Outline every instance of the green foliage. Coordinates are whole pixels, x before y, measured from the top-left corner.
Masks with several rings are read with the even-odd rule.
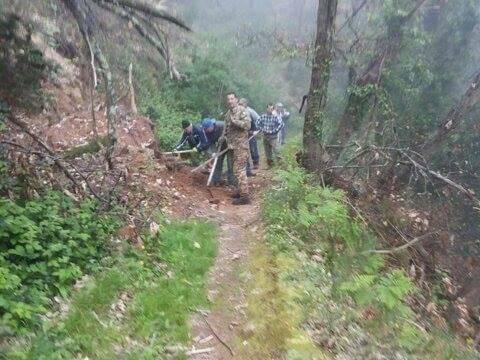
[[[227,92],[233,90],[241,97],[249,98],[252,108],[253,106],[260,112],[265,108],[266,103],[275,101],[279,98],[276,90],[267,84],[258,82],[256,75],[263,70],[255,68],[253,63],[240,68],[230,59],[235,58],[235,50],[224,43],[212,40],[206,49],[195,48],[191,53],[179,53],[179,67],[186,76],[186,80],[182,82],[176,82],[166,79],[155,79],[147,66],[139,65],[135,71],[139,87],[139,103],[141,113],[148,116],[156,122],[156,133],[160,146],[166,150],[172,148],[181,136],[181,120],[188,120],[195,123],[200,121],[200,114],[207,109],[213,117],[220,118],[225,109],[225,97]]]
[[[182,120],[188,120],[194,122],[200,118],[199,114],[184,107],[178,102],[173,100],[167,92],[168,90],[158,83],[156,79],[152,77],[147,68],[142,67],[138,67],[136,73],[140,84],[138,96],[139,100],[139,110],[143,115],[147,116],[155,122],[155,134],[158,140],[160,148],[164,150],[172,150],[181,137],[182,131],[181,124]]]
[[[77,206],[68,198],[52,191],[36,200],[29,201],[21,205],[6,199],[0,199],[0,313],[3,324],[20,333],[26,332],[34,324],[38,322],[37,316],[46,310],[50,297],[57,294],[66,295],[72,283],[84,273],[95,268],[98,260],[105,252],[107,235],[112,231],[114,224],[113,220],[96,214],[97,204],[92,201],[86,201]]]
[[[359,305],[374,305],[386,313],[394,311],[403,316],[410,315],[410,309],[402,303],[405,298],[413,289],[413,285],[403,271],[399,270],[395,270],[384,275],[376,272],[371,274],[367,273],[355,274],[352,279],[344,282],[340,285],[339,290],[352,295]]]
[[[141,292],[136,298],[130,311],[131,317],[130,326],[136,337],[147,337],[151,334],[157,332],[162,333],[156,341],[156,345],[164,345],[174,343],[185,343],[188,339],[188,317],[190,310],[205,303],[204,289],[206,273],[212,264],[216,254],[216,245],[215,241],[216,229],[212,224],[199,222],[187,222],[183,223],[174,223],[164,227],[158,236],[148,238],[146,242],[146,248],[153,262],[166,264],[171,272],[171,277],[162,277],[158,279],[155,285]]]
[[[270,264],[302,264],[297,266],[278,266],[273,271],[272,281],[276,282],[275,290],[285,288],[289,295],[296,294],[296,304],[301,304],[302,310],[295,309],[296,316],[303,311],[303,318],[295,320],[298,327],[302,328],[311,326],[318,343],[338,342],[332,352],[340,356],[368,357],[379,351],[387,357],[412,354],[421,354],[427,357],[451,345],[461,351],[465,350],[451,336],[438,330],[432,336],[417,323],[418,319],[406,302],[416,292],[416,288],[403,269],[390,269],[384,256],[370,251],[378,246],[375,238],[359,219],[352,217],[342,192],[318,186],[311,175],[294,165],[292,158],[287,156],[286,167],[278,171],[274,187],[266,194],[263,206],[263,215],[266,225],[267,243],[274,259]],[[290,298],[274,311],[278,313],[292,307]],[[375,344],[385,344],[379,347]]]
[[[182,84],[177,84],[170,88],[175,99],[188,108],[200,112],[207,108],[216,117],[225,110],[225,96],[228,91],[235,91],[239,98],[245,97],[250,100],[250,105],[262,111],[268,102],[275,102],[279,95],[275,89],[269,86],[268,82],[258,82],[258,74],[265,72],[265,68],[260,68],[256,62],[237,62],[238,49],[224,41],[220,41],[213,38],[207,38],[203,40],[208,43],[208,47],[196,48],[186,57],[182,65],[188,80]]]
[[[44,323],[43,328],[26,344],[20,344],[12,349],[7,357],[13,359],[46,359],[86,357],[93,359],[114,359],[119,358],[144,359],[163,358],[166,345],[185,344],[189,339],[188,315],[196,307],[206,304],[205,287],[205,277],[208,270],[213,263],[216,252],[216,227],[209,223],[192,221],[186,222],[164,222],[156,235],[149,234],[144,237],[145,251],[129,249],[118,257],[109,259],[95,273],[82,289],[73,293],[68,313],[62,318]],[[112,310],[112,305],[121,301],[125,310],[118,309]]]

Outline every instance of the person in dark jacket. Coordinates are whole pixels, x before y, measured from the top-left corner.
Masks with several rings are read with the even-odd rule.
[[[188,144],[193,149],[195,149],[199,152],[206,151],[209,147],[207,138],[203,129],[201,125],[195,125],[185,119],[182,123],[183,133],[182,137],[175,147],[176,152]]]
[[[224,129],[224,123],[208,116],[209,117],[204,117],[201,123],[204,132],[206,136],[209,147],[208,149],[209,153],[213,153],[217,151],[217,144],[223,133]]]
[[[220,152],[226,148],[226,144],[224,142],[221,148],[219,148],[219,141],[222,137],[224,130],[224,122],[208,117],[207,117],[202,120],[202,126],[209,144],[209,148],[208,152],[213,156],[216,152]],[[217,161],[212,180],[213,185],[220,185],[221,179],[223,168],[223,164],[226,157],[226,152],[225,154],[220,155]],[[235,185],[235,178],[233,174],[233,168],[232,163],[227,160],[227,180],[230,185]]]

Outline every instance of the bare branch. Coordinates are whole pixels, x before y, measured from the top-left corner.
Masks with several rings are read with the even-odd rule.
[[[89,49],[91,59],[90,66],[91,64],[92,76],[93,84],[93,88],[96,89],[98,84],[97,75],[95,65],[95,55],[94,55],[90,40],[89,35],[85,33],[84,38],[85,42],[86,42]]]
[[[6,119],[19,128],[25,133],[29,136],[41,147],[48,153],[56,165],[76,187],[80,187],[80,186],[75,178],[58,158],[54,151],[42,140],[35,134],[29,130],[28,125],[21,120],[17,118],[10,112],[6,117]]]
[[[118,4],[134,10],[139,11],[143,13],[166,21],[176,25],[183,29],[187,31],[192,31],[184,22],[169,14],[163,10],[156,8],[141,0],[93,0],[99,4],[104,3],[108,3],[113,5],[118,8]]]
[[[433,233],[429,233],[415,238],[403,245],[392,249],[380,250],[370,250],[364,251],[360,254],[368,254],[372,253],[379,254],[390,254],[404,250],[427,238],[431,236],[432,235],[436,234],[439,232],[435,232]]]
[[[462,97],[460,101],[452,107],[448,113],[442,121],[437,129],[422,146],[420,152],[421,150],[426,158],[430,158],[436,149],[438,149],[439,145],[445,141],[450,133],[457,128],[461,121],[474,105],[480,102],[480,69],[479,69],[464,95]]]
[[[175,66],[171,61],[168,55],[165,50],[164,44],[161,42],[150,33],[142,23],[142,21],[132,13],[120,7],[116,6],[110,6],[105,4],[99,3],[99,6],[107,10],[112,12],[123,19],[131,22],[139,34],[143,37],[155,48],[166,63],[168,69],[170,73],[172,78],[179,81],[185,77],[179,73]]]
[[[111,171],[114,167],[112,159],[113,152],[116,142],[116,138],[115,131],[117,119],[117,111],[115,97],[115,88],[113,84],[113,79],[109,64],[99,46],[94,42],[93,47],[101,69],[103,73],[106,96],[107,114],[107,134],[108,140],[106,152],[106,160],[109,168]]]
[[[136,115],[138,114],[138,112],[135,99],[135,92],[133,84],[133,65],[134,64],[130,63],[129,68],[129,84],[131,101],[131,105],[132,113]]]
[[[358,14],[366,4],[367,2],[367,0],[363,0],[361,4],[356,8],[354,9],[352,13],[339,28],[339,29],[337,32],[338,35],[349,23],[350,25],[352,21]]]
[[[63,165],[59,165],[61,157],[55,154],[45,153],[39,151],[35,151],[27,148],[20,144],[8,141],[1,141],[0,144],[3,144],[17,148],[24,152],[28,154],[32,154],[43,158],[47,158],[54,161],[55,165],[61,169],[64,173],[74,184],[76,188],[82,190],[82,187],[76,181],[73,177]],[[101,202],[105,202],[105,200],[99,196],[88,180],[87,176],[86,176],[74,165],[71,162],[67,162],[68,165],[72,167],[75,171],[83,180],[93,196]],[[67,175],[68,172],[71,175]],[[38,144],[36,140],[34,141]]]

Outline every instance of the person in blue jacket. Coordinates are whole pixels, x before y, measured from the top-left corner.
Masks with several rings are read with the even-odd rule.
[[[216,153],[216,152],[220,152],[226,148],[225,142],[220,144],[224,129],[224,121],[219,121],[205,114],[201,117],[205,117],[202,121],[202,126],[209,144],[209,148],[208,152],[212,155]],[[220,184],[223,170],[223,164],[226,157],[226,152],[225,154],[220,155],[217,162],[212,179],[212,183],[215,187]],[[227,180],[230,185],[235,185],[235,178],[233,172],[233,164],[227,160]]]
[[[175,147],[175,152],[187,145],[191,147],[189,148],[195,149],[199,152],[205,151],[208,149],[209,145],[207,138],[203,129],[201,125],[196,125],[184,119],[182,122],[183,133],[182,137]]]

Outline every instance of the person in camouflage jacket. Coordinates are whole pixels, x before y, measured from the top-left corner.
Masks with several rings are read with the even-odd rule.
[[[245,169],[250,157],[249,151],[248,132],[251,127],[251,121],[245,108],[239,105],[237,95],[233,92],[227,93],[227,103],[228,109],[224,116],[225,123],[224,138],[229,149],[226,156],[230,158],[233,164],[233,170],[237,180],[233,203],[235,205],[242,205],[250,203],[250,196],[248,180]]]

